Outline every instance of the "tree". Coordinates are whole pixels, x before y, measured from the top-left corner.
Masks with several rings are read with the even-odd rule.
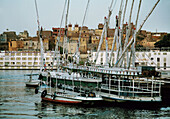
[[[166,34],[168,35],[164,35],[162,39],[162,40],[159,41],[154,44],[155,47],[160,47],[158,48],[165,47],[170,47],[170,34]]]

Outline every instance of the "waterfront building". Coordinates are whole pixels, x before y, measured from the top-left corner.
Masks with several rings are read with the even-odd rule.
[[[153,49],[146,49],[148,50],[143,51],[145,50],[140,50],[135,53],[136,58],[135,65],[138,66],[152,66],[156,67],[157,70],[170,70],[170,49],[159,50],[157,49],[151,50]],[[96,62],[97,65],[104,65],[106,61],[106,51],[100,51],[99,54],[98,58]],[[116,52],[113,52],[113,57],[111,63],[111,64],[113,67],[116,62]],[[95,58],[96,54],[96,52],[91,52],[91,55],[90,62],[93,62]],[[108,53],[108,56],[110,56],[110,50]],[[130,56],[130,53],[129,54]],[[126,58],[125,59],[126,61]]]
[[[10,51],[12,52],[6,51],[1,51],[0,54],[0,69],[40,69],[41,63],[41,56],[40,52],[32,51]],[[46,66],[49,70],[52,62],[53,54],[55,52],[45,52],[44,54],[46,65]],[[56,62],[54,62],[54,65],[56,65]]]

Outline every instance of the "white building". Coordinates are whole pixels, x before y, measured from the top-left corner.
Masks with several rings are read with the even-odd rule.
[[[41,56],[40,52],[23,52],[15,51],[9,52],[1,51],[0,54],[0,69],[40,69],[41,63]],[[47,52],[45,53],[44,54],[45,60],[47,68],[50,68],[50,66],[53,60],[52,57],[53,59],[53,53],[55,52]],[[53,64],[56,65],[56,63]]]
[[[155,50],[151,50],[149,51],[139,51],[135,53],[136,57],[136,59],[135,64],[141,66],[155,66],[157,70],[170,70],[170,51],[163,51]],[[105,64],[106,60],[106,51],[100,51],[98,57],[98,58],[96,62],[97,65],[101,65]],[[113,52],[113,57],[111,63],[111,64],[115,64],[116,62],[116,56],[117,58],[116,52]],[[93,62],[94,61],[96,56],[96,52],[92,52],[91,57],[91,59],[89,59]],[[110,50],[108,53],[108,56],[110,56]],[[126,61],[126,58],[125,59]]]

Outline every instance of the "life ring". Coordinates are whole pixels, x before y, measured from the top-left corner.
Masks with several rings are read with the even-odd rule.
[[[47,90],[44,90],[41,94],[41,96],[42,98],[46,96],[47,94]]]

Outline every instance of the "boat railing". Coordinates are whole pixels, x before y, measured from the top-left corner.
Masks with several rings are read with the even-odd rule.
[[[129,93],[140,93],[149,94],[154,93],[152,94],[156,93],[160,93],[159,86],[157,86],[153,88],[151,86],[149,87],[138,87],[134,86],[136,87],[130,86],[125,86],[111,85],[110,86],[106,84],[102,84],[101,87],[102,89],[106,89],[107,90],[120,92]]]

